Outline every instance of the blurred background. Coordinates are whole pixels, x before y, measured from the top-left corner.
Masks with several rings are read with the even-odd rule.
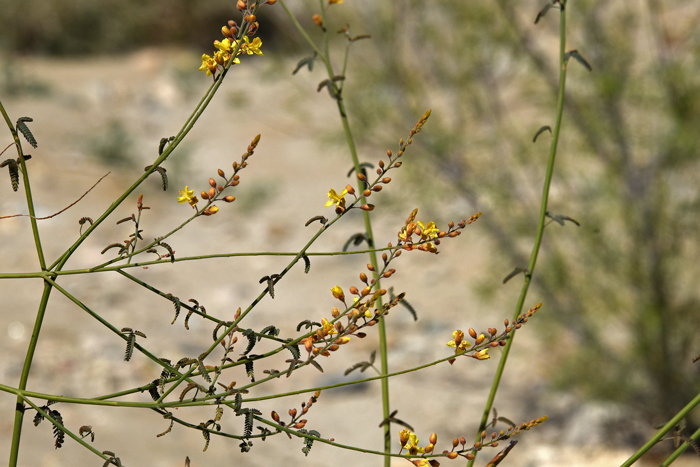
[[[571,0],[567,12],[567,50],[576,49],[593,65],[592,73],[573,62],[569,68],[564,120],[548,210],[580,222],[548,225],[526,307],[543,301],[543,308],[518,336],[496,405],[500,414],[518,422],[548,414],[550,421],[525,435],[507,460],[512,466],[619,464],[698,392],[698,318],[700,294],[697,232],[700,223],[697,144],[700,121],[700,5],[689,1]],[[393,284],[419,312],[416,324],[405,310],[393,311],[388,323],[394,370],[445,356],[443,346],[455,328],[484,330],[512,316],[523,276],[501,283],[514,267],[526,267],[535,233],[550,134],[531,139],[542,125],[555,126],[559,12],[553,9],[535,26],[533,21],[545,1],[503,1],[380,2],[349,0],[328,10],[327,29],[333,33],[348,22],[350,35],[372,34],[352,45],[343,94],[363,161],[374,163],[407,132],[428,107],[434,109],[430,120],[407,153],[405,164],[377,200],[378,244],[390,242],[412,208],[441,227],[483,210],[484,216],[455,241],[443,242],[438,258],[418,252],[401,258]],[[196,69],[228,19],[239,19],[231,0],[113,1],[5,0],[0,15],[0,98],[13,119],[28,115],[39,145],[29,165],[41,215],[50,215],[74,201],[108,170],[112,174],[76,207],[42,225],[49,258],[60,254],[79,233],[78,218],[99,215],[156,156],[159,138],[177,133],[211,81]],[[315,88],[325,78],[320,66],[291,75],[298,61],[312,54],[278,5],[262,8],[259,17],[265,57],[245,58],[182,146],[166,162],[171,188],[163,193],[156,175],[144,185],[149,237],[163,234],[189,214],[173,199],[186,183],[199,193],[220,166],[226,172],[258,132],[263,138],[231,206],[172,239],[178,254],[299,249],[311,235],[301,225],[322,212],[328,187],[344,187],[350,162],[334,102]],[[32,390],[79,396],[96,395],[146,383],[158,375],[148,361],[121,362],[121,345],[57,294],[30,381]],[[474,434],[499,355],[488,362],[465,362],[392,381],[393,404],[424,440],[434,430],[445,440]],[[120,325],[142,330],[173,361],[199,350],[212,331],[201,321],[184,331],[181,319],[171,328],[172,306],[121,277],[102,273],[95,277],[71,276],[64,279],[82,299]],[[123,434],[130,417],[125,412],[65,407],[67,424],[99,426],[97,442],[131,464],[180,465],[188,454],[196,465],[242,457],[236,445],[216,439],[203,455],[198,434],[183,430],[155,440],[168,423],[148,414],[130,437]],[[285,266],[280,259],[254,258],[156,267],[133,274],[181,297],[194,297],[221,318],[259,293],[257,279]],[[299,320],[327,316],[333,304],[328,289],[353,285],[366,260],[361,257],[313,261],[311,278],[294,273],[248,327],[286,322],[290,336]],[[353,391],[324,394],[313,421],[324,436],[379,449],[381,414],[378,386],[367,385]],[[4,384],[16,385],[33,322],[40,283],[2,280],[1,330],[7,329],[0,372]],[[22,465],[68,465],[96,461],[69,442],[59,453],[51,450],[50,429],[25,424]],[[0,220],[1,272],[36,269],[27,218]],[[67,266],[75,269],[101,263],[103,246],[128,237],[128,227],[111,224],[97,231]],[[277,438],[256,445],[244,460],[251,465],[301,461],[301,444]],[[377,343],[371,336],[329,361],[327,371],[295,384],[338,382],[347,366],[367,358]],[[362,225],[358,215],[321,238],[316,251],[338,250]],[[21,194],[12,192],[9,177],[0,173],[0,215],[25,212]],[[335,458],[371,463],[377,459],[315,445],[307,461],[329,463]],[[318,2],[289,2],[313,39],[321,34],[311,20]],[[3,439],[10,439],[14,398],[0,394]],[[342,67],[345,36],[330,34],[336,72]],[[135,199],[114,220],[130,215]],[[687,421],[691,430],[700,424],[697,415]],[[349,419],[358,410],[368,414],[360,420]]]

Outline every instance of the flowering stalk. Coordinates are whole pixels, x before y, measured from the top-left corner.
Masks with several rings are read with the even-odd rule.
[[[565,91],[567,65],[565,48],[566,30],[565,12],[566,0],[561,0],[560,5],[560,57],[559,61],[560,67],[560,74],[555,128],[553,132],[544,184],[536,237],[520,295],[515,310],[514,317],[520,316],[531,282],[543,236],[546,218],[548,199],[561,126]],[[507,343],[503,350],[482,416],[476,439],[479,440],[481,432],[485,429],[508,357],[514,338],[514,333],[507,339]],[[467,467],[473,467],[474,459],[470,459]]]

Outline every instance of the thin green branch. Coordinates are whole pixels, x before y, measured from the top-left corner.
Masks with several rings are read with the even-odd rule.
[[[621,467],[629,467],[633,464],[662,439],[664,435],[670,431],[700,403],[700,393],[695,398],[682,409],[665,425],[646,443],[634,454],[621,465]],[[669,465],[681,453],[680,448],[661,465]],[[695,432],[693,436],[697,438],[699,432]]]
[[[44,282],[44,287],[33,330],[30,340],[23,367],[18,388],[22,390],[26,389],[28,378],[32,363],[49,298],[52,288],[50,284]],[[22,399],[18,396],[13,429],[13,433],[10,454],[9,467],[16,467],[18,457],[22,426],[24,411],[21,405]]]
[[[559,89],[557,102],[556,121],[549,153],[548,163],[544,183],[537,232],[526,275],[516,307],[513,320],[521,314],[532,279],[545,228],[548,199],[562,121],[565,91],[566,77],[565,47],[566,41],[566,24],[565,7],[560,8],[560,56],[559,60],[560,68]],[[480,441],[481,432],[486,428],[496,395],[514,339],[515,333],[508,338],[506,345],[503,350],[482,416],[475,440]],[[467,467],[472,467],[475,460],[470,460]]]
[[[0,110],[14,140],[17,152],[23,178],[23,182],[25,189],[25,194],[35,246],[41,269],[46,271],[46,265],[43,250],[41,243],[33,200],[27,167],[20,140],[12,122],[0,100]]]

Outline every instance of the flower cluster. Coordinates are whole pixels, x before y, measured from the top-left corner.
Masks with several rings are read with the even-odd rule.
[[[237,7],[243,16],[243,23],[241,27],[233,20],[229,20],[227,25],[223,26],[221,31],[224,36],[223,41],[215,40],[214,45],[217,50],[214,52],[212,57],[204,53],[201,58],[202,63],[199,70],[205,72],[207,76],[213,76],[216,80],[216,74],[226,69],[229,63],[236,64],[240,63],[238,56],[242,53],[249,55],[264,55],[261,50],[262,40],[258,37],[251,41],[248,37],[255,35],[259,27],[256,17],[246,0],[238,0]],[[262,4],[273,5],[277,0],[268,0]],[[239,34],[246,27],[242,42],[240,39]]]
[[[216,200],[220,199],[228,203],[235,201],[235,196],[229,195],[219,198],[220,194],[227,188],[237,186],[240,182],[239,171],[247,167],[247,160],[254,152],[260,140],[260,135],[257,135],[247,148],[247,152],[242,155],[241,162],[234,161],[232,165],[234,172],[230,178],[227,178],[225,173],[222,169],[218,169],[217,174],[223,181],[217,182],[214,178],[210,178],[208,182],[210,186],[209,191],[202,191],[200,195],[202,199],[207,201],[207,204],[201,213],[202,215],[209,216],[216,214],[219,210],[217,206],[213,204]],[[194,190],[190,190],[188,185],[184,190],[179,190],[178,203],[182,204],[187,203],[196,210],[199,199],[194,194]]]
[[[461,330],[455,330],[452,335],[453,340],[448,341],[446,345],[455,349],[455,355],[460,355],[466,352],[468,348],[473,348],[474,353],[468,355],[478,360],[485,360],[489,359],[488,349],[506,345],[506,340],[509,335],[529,320],[540,308],[542,304],[539,303],[521,315],[511,324],[507,318],[504,323],[505,329],[499,336],[496,328],[488,328],[488,342],[485,334],[479,334],[472,328],[468,329],[469,336],[474,339],[473,346],[468,341],[464,340],[466,334]],[[487,344],[483,349],[475,349],[483,344]],[[455,357],[448,361],[454,363]]]
[[[300,417],[306,415],[309,410],[318,399],[320,397],[321,391],[316,391],[308,401],[307,403],[302,403],[301,405],[302,409],[300,413],[296,408],[289,409],[288,413],[291,418],[291,422],[286,422],[282,421],[280,416],[274,411],[271,412],[272,419],[281,426],[288,426],[295,429],[303,429],[307,422],[307,419],[300,419]]]
[[[467,448],[465,436],[453,439],[451,451],[443,450],[441,454],[434,453],[436,443],[438,438],[436,432],[430,435],[429,444],[423,448],[418,445],[420,439],[409,429],[404,429],[399,434],[399,439],[401,446],[400,455],[405,449],[410,456],[422,455],[417,459],[407,459],[417,467],[437,467],[441,464],[436,459],[428,459],[422,456],[433,453],[433,456],[443,456],[449,459],[455,459],[461,456],[468,460],[476,459],[476,453],[487,447],[497,447],[499,443],[534,427],[546,421],[548,417],[544,416],[533,420],[516,425],[508,421],[509,425],[507,429],[494,432],[489,436],[486,430],[482,431],[479,441]],[[495,465],[504,458],[517,442],[513,441],[495,456],[489,465]],[[495,416],[494,421],[489,425],[495,427],[497,422],[504,420]],[[457,449],[460,444],[462,449]]]

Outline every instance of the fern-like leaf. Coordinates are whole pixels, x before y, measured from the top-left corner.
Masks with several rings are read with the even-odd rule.
[[[125,361],[129,361],[132,357],[135,343],[135,337],[136,337],[134,333],[130,333],[128,336],[127,340],[127,344],[125,354],[125,358],[124,356]]]
[[[21,117],[17,122],[17,128],[23,135],[33,148],[37,148],[38,145],[36,140],[31,132],[25,122],[33,122],[33,119],[29,117]]]
[[[246,374],[251,378],[251,382],[255,382],[254,371],[254,363],[251,359],[245,363]]]
[[[53,427],[53,436],[55,439],[55,449],[61,448],[65,440],[65,433],[61,427],[63,424],[63,420],[61,414],[56,410],[50,410],[49,415],[53,418],[56,423]]]

